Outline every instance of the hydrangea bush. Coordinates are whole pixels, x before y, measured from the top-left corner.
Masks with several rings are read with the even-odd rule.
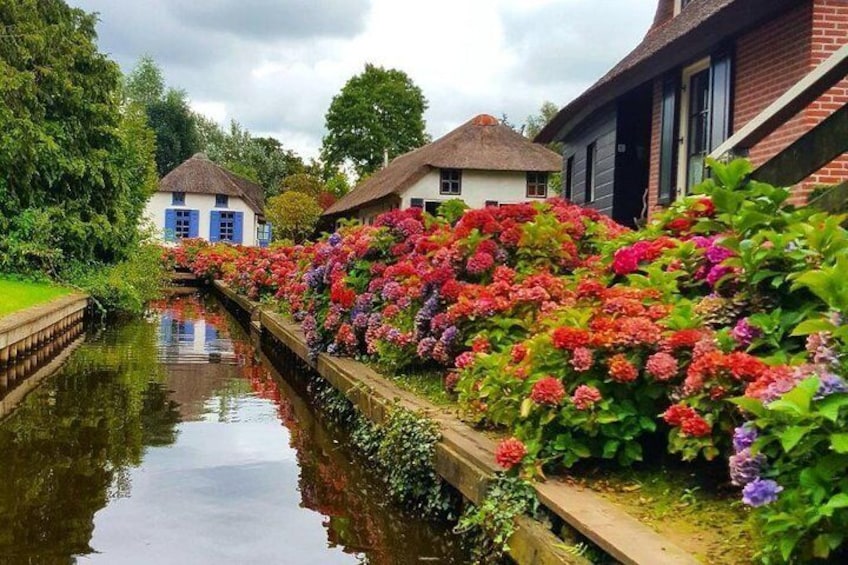
[[[643,458],[648,439],[664,433],[668,451],[686,460],[728,458],[728,480],[739,487],[743,502],[752,507],[765,535],[761,558],[773,562],[830,557],[842,550],[848,515],[848,434],[846,430],[848,325],[842,318],[848,307],[848,236],[841,217],[788,205],[789,191],[749,180],[750,165],[744,161],[711,164],[713,177],[637,231],[627,230],[595,212],[560,200],[466,211],[451,206],[435,217],[414,209],[386,213],[373,226],[350,225],[305,246],[253,249],[193,244],[167,252],[168,261],[209,278],[220,278],[252,299],[275,299],[281,310],[301,323],[313,355],[325,352],[374,360],[389,371],[415,366],[440,370],[470,420],[506,432],[495,459],[503,467],[529,476],[587,459],[611,459],[625,466]]]

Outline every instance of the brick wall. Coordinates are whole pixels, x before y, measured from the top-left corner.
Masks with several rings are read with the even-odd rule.
[[[792,11],[761,26],[737,40],[735,54],[733,132],[737,131],[783,94],[808,73],[811,67],[810,56],[810,31],[812,24],[812,2],[807,2]],[[755,165],[760,165],[786,147],[810,128],[803,113],[799,114],[765,138],[750,150],[749,157]]]
[[[848,41],[848,3],[844,0],[813,0],[812,13],[812,30],[811,67],[818,65]],[[806,113],[807,127],[813,127],[830,114],[848,102],[848,77],[832,88],[807,108]],[[817,186],[835,184],[848,179],[848,154],[843,154],[810,177],[799,189],[796,198],[802,199],[808,191]]]
[[[652,120],[651,131],[651,138],[649,158],[650,167],[648,189],[648,211],[650,215],[663,208],[657,204],[659,184],[659,175],[660,155],[662,100],[662,79],[654,80],[653,89]]]

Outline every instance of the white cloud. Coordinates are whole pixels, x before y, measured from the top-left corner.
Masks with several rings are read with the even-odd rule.
[[[429,132],[436,138],[478,113],[507,114],[512,122],[521,123],[547,99],[564,105],[603,74],[641,39],[650,24],[657,0],[236,0],[139,0],[131,2],[108,0],[69,0],[72,4],[101,13],[100,44],[128,71],[141,54],[150,53],[162,67],[169,85],[186,89],[195,108],[223,124],[234,118],[257,135],[272,135],[305,156],[318,156],[326,108],[348,78],[362,70],[366,62],[404,70],[421,87],[430,104],[426,116]]]

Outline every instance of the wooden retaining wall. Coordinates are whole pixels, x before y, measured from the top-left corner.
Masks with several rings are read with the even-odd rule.
[[[321,354],[315,363],[309,359],[305,337],[299,326],[268,309],[235,293],[219,280],[213,286],[224,298],[250,314],[252,329],[269,334],[307,363],[359,408],[362,414],[377,424],[382,422],[393,404],[424,413],[440,425],[443,437],[436,447],[435,468],[443,478],[472,502],[479,503],[484,499],[490,481],[498,470],[494,460],[496,442],[458,420],[452,413],[402,389],[367,366],[351,359]],[[693,565],[699,563],[692,555],[646,526],[617,506],[588,489],[552,480],[535,484],[540,503],[572,528],[589,539],[616,560],[627,565]],[[576,564],[587,562],[563,549],[564,542],[542,524],[527,517],[518,519],[518,529],[510,540],[511,556],[520,565]]]
[[[89,298],[86,294],[75,293],[52,301],[17,312],[0,319],[0,368],[16,364],[19,359],[28,357],[30,353],[42,347],[51,341],[67,333],[69,329],[83,321]]]

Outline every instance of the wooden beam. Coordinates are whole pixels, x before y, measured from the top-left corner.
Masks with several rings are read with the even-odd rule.
[[[738,131],[711,153],[710,157],[718,159],[728,155],[739,154],[749,149],[786,122],[828,90],[848,75],[848,42],[839,49]]]
[[[756,180],[779,186],[792,186],[819,170],[841,154],[848,152],[848,103],[838,110],[781,152],[755,170],[751,176]]]

